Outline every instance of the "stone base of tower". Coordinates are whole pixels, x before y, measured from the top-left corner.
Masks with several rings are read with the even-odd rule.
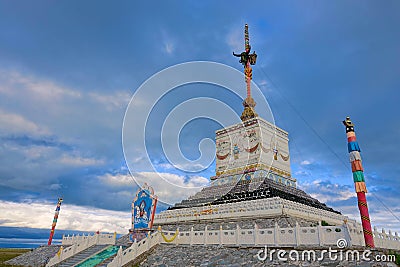
[[[201,191],[190,197],[174,205],[170,210],[189,208],[202,208],[206,206],[213,205],[235,203],[243,202],[253,200],[270,199],[276,197],[305,205],[314,208],[340,214],[340,212],[336,211],[315,199],[302,190],[287,184],[293,181],[290,180],[285,180],[285,177],[279,176],[272,172],[259,171],[268,174],[267,176],[261,175],[257,176],[253,174],[257,172],[252,173],[253,178],[248,180],[247,179],[233,180],[230,182],[219,184],[214,184],[208,187],[203,188]],[[242,174],[238,174],[238,177],[246,177],[247,173]]]
[[[272,228],[277,224],[280,228],[292,227],[296,227],[296,223],[302,227],[316,227],[319,222],[314,220],[308,220],[297,217],[286,215],[279,215],[269,218],[232,218],[228,220],[198,220],[194,222],[186,221],[188,222],[181,222],[177,225],[178,224],[158,224],[157,227],[161,226],[163,230],[170,231],[175,231],[178,225],[180,231],[189,231],[193,228],[194,231],[199,231],[204,230],[207,225],[207,230],[219,230],[221,225],[223,230],[235,229],[238,227],[241,229],[249,229],[253,228],[255,224],[261,229]]]
[[[167,210],[155,215],[154,225],[155,229],[160,226],[169,229],[180,227],[182,229],[199,225],[205,226],[234,224],[242,227],[256,224],[268,228],[272,222],[278,222],[283,218],[287,218],[288,226],[294,226],[296,223],[300,225],[315,226],[319,225],[322,221],[328,225],[337,226],[347,225],[352,229],[359,229],[360,225],[356,221],[352,220],[331,208],[320,202],[303,191],[293,186],[289,186],[283,183],[264,176],[248,180],[243,180],[206,187],[193,196],[176,204]]]
[[[236,221],[255,220],[263,220],[287,216],[310,222],[316,222],[324,221],[329,224],[334,225],[341,225],[346,222],[355,226],[356,222],[336,212],[321,209],[310,206],[278,197],[268,198],[221,204],[216,204],[198,207],[183,208],[166,210],[155,216],[154,226],[165,225],[174,225],[196,223],[220,223]]]
[[[271,123],[261,118],[252,118],[237,124],[216,131],[216,175],[211,178],[212,182],[230,175],[242,174],[250,171],[259,170],[273,171],[277,174],[287,178],[291,178],[290,162],[290,158],[288,140],[288,133]],[[250,111],[253,108],[248,107]]]

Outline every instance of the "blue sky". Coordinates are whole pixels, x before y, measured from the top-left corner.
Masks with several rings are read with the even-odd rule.
[[[129,227],[130,204],[137,187],[129,175],[121,144],[122,123],[129,100],[141,84],[154,74],[175,64],[200,60],[222,63],[242,71],[242,67],[231,53],[243,51],[243,25],[249,23],[250,41],[259,58],[253,72],[254,80],[268,101],[277,125],[289,132],[292,172],[302,189],[347,215],[359,219],[346,146],[346,136],[341,121],[349,114],[353,119],[361,148],[367,186],[372,194],[368,194],[372,223],[381,228],[400,230],[399,221],[390,212],[400,217],[398,174],[400,170],[399,164],[400,125],[398,120],[400,44],[400,3],[396,1],[262,1],[247,3],[242,2],[186,1],[140,1],[84,1],[0,1],[0,215],[0,226],[50,228],[57,197],[63,195],[66,203],[61,209],[59,228],[70,229],[123,231]],[[192,85],[177,88],[173,94],[162,99],[152,114],[153,121],[147,126],[152,138],[157,139],[163,119],[176,105],[195,96],[211,97],[227,103],[239,114],[242,108],[240,99],[214,86]],[[183,128],[180,143],[183,153],[192,160],[199,157],[198,143],[205,138],[214,138],[214,132],[220,125],[210,120],[201,119],[190,122]],[[180,184],[201,185],[214,171],[214,165],[192,177],[169,167],[157,141],[147,146],[158,170]],[[172,203],[186,194],[186,190],[165,188],[159,195]],[[136,169],[135,175],[156,184],[158,177],[152,170]],[[29,216],[37,216],[38,220],[26,222]],[[137,162],[142,161],[142,155],[138,153]],[[381,200],[390,210],[382,207]],[[82,218],[89,213],[91,218]]]

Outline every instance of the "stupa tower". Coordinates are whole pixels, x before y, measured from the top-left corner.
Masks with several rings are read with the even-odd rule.
[[[288,133],[269,122],[259,117],[255,110],[256,103],[251,94],[252,66],[256,64],[257,54],[252,50],[250,45],[248,24],[245,24],[244,35],[244,46],[245,50],[239,54],[233,53],[233,55],[240,58],[239,62],[243,65],[247,95],[243,102],[244,109],[240,117],[242,122],[216,131],[216,175],[211,178],[213,184],[223,184],[243,180],[261,179],[263,177],[267,177],[285,185],[296,187],[296,180],[291,177],[288,140]]]
[[[244,29],[245,51],[239,54],[232,54],[240,58],[239,62],[244,66],[244,72],[247,95],[243,102],[244,109],[241,115],[241,122],[217,130],[215,139],[216,147],[216,171],[214,176],[210,177],[211,184],[194,195],[175,204],[173,209],[189,210],[194,207],[199,207],[217,205],[234,202],[258,199],[284,199],[297,202],[308,207],[313,207],[327,212],[333,216],[341,218],[338,212],[313,198],[297,187],[297,181],[291,174],[289,143],[288,133],[274,124],[258,116],[255,110],[256,103],[251,95],[252,65],[256,64],[257,55],[250,47],[248,25],[246,24]],[[326,217],[325,221],[335,222]],[[266,216],[274,217],[273,213]]]

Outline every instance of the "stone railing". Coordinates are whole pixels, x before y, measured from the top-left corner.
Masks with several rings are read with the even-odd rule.
[[[114,245],[116,240],[116,233],[112,234],[102,234],[86,235],[88,236],[83,235],[63,236],[62,241],[62,246],[68,246],[67,248],[63,249],[52,258],[51,258],[46,266],[53,266],[63,261],[94,245]]]
[[[258,246],[293,247],[306,245],[323,247],[330,246],[336,246],[338,239],[346,239],[348,246],[364,246],[364,242],[362,229],[352,229],[346,224],[339,226],[321,226],[320,224],[314,227],[300,227],[297,222],[295,227],[279,227],[277,223],[274,228],[261,229],[255,224],[253,229],[242,229],[237,225],[236,229],[232,230],[223,230],[222,226],[217,230],[208,230],[207,227],[202,231],[194,231],[193,228],[189,231],[179,232],[176,238],[167,243],[175,244],[206,245]],[[391,232],[385,233],[383,229],[382,232],[374,231],[375,244],[377,248],[396,249],[400,249],[400,238],[396,232],[393,236]],[[166,238],[161,242],[166,244],[165,240],[175,235],[176,231],[161,231]]]
[[[387,234],[383,228],[380,233],[375,226],[374,229],[373,234],[374,236],[374,242],[376,247],[381,248],[387,248],[400,249],[400,238],[397,232],[393,233],[395,234],[393,236],[391,229]]]
[[[355,220],[352,220],[345,216],[332,212],[312,207],[296,202],[288,200],[282,199],[281,198],[283,207],[283,214],[290,215],[288,216],[298,217],[309,220],[316,221],[324,220],[328,223],[336,225],[341,225],[345,221],[354,228],[357,224]]]
[[[116,233],[112,234],[108,233],[103,233],[103,234],[83,235],[71,235],[73,236],[68,235],[66,236],[64,235],[62,239],[62,244],[63,246],[67,245],[71,245],[85,242],[94,243],[98,245],[107,244],[113,244],[109,242],[113,242],[116,238]]]
[[[149,237],[143,239],[139,242],[134,241],[134,242],[130,247],[123,251],[121,246],[116,256],[111,263],[108,264],[107,267],[118,267],[123,266],[128,263],[135,259],[142,254],[147,251],[154,247],[155,245],[160,244],[162,239],[161,237],[161,233],[157,231],[147,236]]]
[[[194,231],[193,228],[189,231],[170,231],[158,230],[139,242],[134,242],[131,247],[122,252],[122,247],[117,255],[107,267],[114,267],[123,266],[133,260],[159,243],[166,243],[180,245],[217,245],[240,246],[248,246],[257,247],[261,246],[280,247],[297,247],[301,246],[326,247],[336,247],[339,239],[345,239],[348,247],[357,246],[364,246],[362,229],[351,228],[346,224],[339,226],[321,226],[321,224],[314,227],[300,227],[298,223],[293,227],[288,227],[282,228],[276,223],[274,228],[261,229],[255,224],[252,229],[241,229],[238,224],[235,230],[223,230],[222,225],[219,230],[208,230],[207,225],[203,231]],[[396,249],[400,249],[400,239],[397,234],[385,233],[384,229],[380,234],[375,228],[374,234],[375,238],[375,244],[377,248]]]
[[[272,218],[281,215],[290,215],[306,219],[317,221],[323,220],[331,224],[341,225],[345,219],[349,223],[356,225],[355,221],[351,220],[347,217],[333,212],[319,209],[277,197],[254,200],[243,202],[239,202],[200,207],[186,208],[164,211],[155,216],[155,224],[168,224],[180,222],[203,220],[228,219],[233,218]]]
[[[315,227],[300,227],[296,222],[296,227],[291,227],[281,228],[276,223],[274,228],[260,229],[256,225],[251,229],[242,229],[237,225],[236,229],[232,230],[223,230],[222,226],[217,230],[208,230],[207,227],[202,231],[194,231],[193,228],[189,231],[179,232],[178,236],[169,243],[176,244],[205,245],[256,246],[264,246],[264,245],[280,247],[296,247],[302,245],[323,246],[336,245],[337,239],[349,239],[347,227],[343,226],[323,226],[319,225]],[[162,231],[166,238],[175,235],[175,231]]]

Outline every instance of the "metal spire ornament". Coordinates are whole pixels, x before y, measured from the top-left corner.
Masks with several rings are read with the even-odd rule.
[[[360,149],[356,139],[356,136],[354,130],[354,124],[351,122],[350,117],[346,117],[346,118],[343,122],[346,128],[346,132],[348,143],[348,151],[350,155],[350,160],[353,174],[353,178],[355,185],[355,190],[357,194],[359,211],[360,211],[361,219],[363,230],[364,238],[366,247],[375,248],[373,236],[367,204],[366,195],[367,191],[364,178],[363,170],[360,153]]]
[[[55,211],[55,213],[53,221],[51,230],[50,235],[48,242],[49,247],[51,245],[54,234],[55,228],[57,223],[58,217],[60,210],[61,204],[63,200],[63,198],[58,198],[58,202]]]
[[[248,24],[245,24],[245,51],[239,54],[235,54],[233,51],[233,55],[240,58],[240,62],[244,67],[244,71],[247,88],[247,96],[243,103],[244,109],[241,116],[241,120],[244,121],[258,116],[254,109],[255,105],[256,107],[256,103],[251,95],[251,90],[252,70],[251,65],[256,65],[257,56],[254,50],[252,54],[250,54],[251,47],[249,41]]]

